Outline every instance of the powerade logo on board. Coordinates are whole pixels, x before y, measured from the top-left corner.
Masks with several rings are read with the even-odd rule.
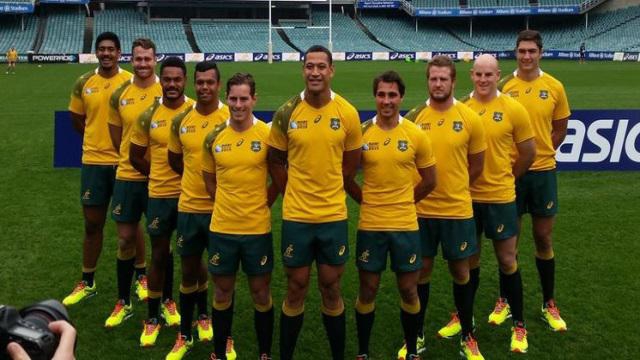
[[[357,61],[368,60],[372,60],[372,53],[368,52],[347,52],[345,55],[345,60],[348,61]]]
[[[408,59],[411,60],[415,60],[416,56],[414,52],[392,52],[390,53],[389,54],[389,60],[404,60]]]
[[[31,54],[30,57],[30,61],[34,63],[74,63],[78,62],[78,54]]]
[[[235,59],[234,53],[209,53],[205,54],[205,59],[206,61],[227,62],[233,62]]]
[[[268,61],[268,53],[264,52],[260,53],[253,53],[253,61],[256,62],[264,62]],[[273,61],[281,61],[282,59],[282,54],[280,53],[274,53],[276,52],[272,53],[273,59]]]
[[[640,110],[590,110],[584,111],[576,110],[570,118],[568,125],[568,133],[563,143],[559,148],[556,156],[559,170],[640,170]]]

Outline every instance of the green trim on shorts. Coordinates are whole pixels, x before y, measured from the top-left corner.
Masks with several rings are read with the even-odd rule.
[[[420,237],[419,231],[374,231],[358,230],[357,234],[356,251],[357,256],[356,260],[356,264],[359,269],[369,272],[380,273],[386,269],[387,259],[387,253],[391,260],[391,267],[392,271],[401,273],[418,271],[422,268]]]
[[[556,215],[558,211],[557,177],[555,169],[543,171],[528,171],[516,181],[516,199],[518,215],[520,216],[526,213],[529,213],[534,216],[547,217]]]
[[[473,202],[473,209],[477,236],[480,237],[484,233],[487,238],[496,241],[505,240],[517,235],[518,231],[517,219],[518,217],[515,201],[508,203],[487,203]]]
[[[237,273],[241,262],[244,273],[250,276],[256,276],[273,272],[274,260],[273,239],[271,233],[255,235],[240,235],[211,232],[209,236],[208,250],[209,254],[208,269],[211,274],[216,275],[232,275]]]
[[[103,206],[108,205],[113,194],[117,165],[100,165],[82,164],[81,171],[81,178],[80,199],[83,206]]]
[[[176,247],[179,255],[184,256],[201,256],[205,249],[207,249],[209,240],[209,228],[211,220],[211,214],[205,213],[188,213],[179,211],[177,217],[177,223],[176,238],[177,245]]]
[[[161,237],[170,238],[177,225],[178,203],[178,198],[148,198],[146,228],[149,235],[152,239],[155,237]]]
[[[146,214],[148,199],[148,184],[145,180],[141,182],[121,180],[116,179],[113,192],[113,198],[111,208],[111,216],[114,221],[124,223],[135,223],[139,222],[143,214]]]
[[[310,266],[314,260],[319,264],[340,265],[345,264],[349,257],[348,230],[348,224],[347,220],[343,220],[324,223],[305,223],[287,220],[282,220],[282,229],[281,252],[284,265],[288,267],[295,267]]]
[[[467,219],[454,219],[420,218],[419,216],[418,220],[420,231],[422,256],[427,257],[434,258],[437,254],[439,244],[441,245],[443,253],[444,260],[458,260],[465,259],[476,253],[478,249],[475,231],[475,222],[473,218]]]

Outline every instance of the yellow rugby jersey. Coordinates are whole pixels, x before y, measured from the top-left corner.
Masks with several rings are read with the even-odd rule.
[[[179,197],[181,191],[180,186],[180,176],[172,170],[168,162],[167,147],[169,139],[172,119],[187,109],[192,107],[194,103],[193,100],[185,96],[185,101],[183,105],[176,109],[172,109],[165,106],[161,98],[156,101],[141,115],[133,129],[131,136],[131,143],[148,148],[150,155],[149,196],[153,198],[175,198]]]
[[[322,223],[347,219],[346,196],[343,185],[342,168],[343,152],[357,149],[362,146],[362,139],[359,116],[356,110],[347,100],[332,92],[330,102],[321,108],[314,108],[304,100],[304,91],[285,103],[274,115],[270,136],[267,141],[268,145],[283,151],[288,151],[288,181],[283,202],[283,219],[308,223]]]
[[[225,122],[230,116],[228,107],[219,101],[218,109],[212,113],[206,116],[197,112],[195,104],[181,113],[173,119],[168,145],[168,150],[174,153],[183,155],[184,170],[181,181],[181,191],[178,208],[179,212],[196,213],[213,213],[213,203],[206,190],[202,174],[202,151],[205,138],[216,126]]]
[[[481,116],[484,127],[487,143],[487,148],[484,159],[484,168],[482,173],[471,186],[471,196],[474,201],[497,203],[507,203],[515,200],[515,179],[513,175],[511,157],[515,144],[528,140],[534,137],[528,114],[525,108],[515,100],[503,94],[498,91],[496,97],[488,103],[480,102],[472,96],[464,103]]]
[[[162,97],[162,88],[157,77],[154,84],[145,88],[141,88],[134,83],[133,79],[121,85],[112,95],[110,102],[110,109],[109,124],[122,128],[122,134],[119,157],[118,168],[116,174],[116,179],[130,181],[146,181],[147,177],[138,172],[131,164],[129,159],[130,143],[131,135],[140,115],[156,101]]]
[[[14,62],[18,60],[18,54],[16,50],[11,50],[7,52],[6,55],[8,61],[14,61]]]
[[[429,101],[411,110],[405,117],[414,122],[429,135],[432,145],[437,164],[436,179],[436,188],[424,199],[417,204],[417,213],[419,217],[434,218],[442,218],[465,219],[473,217],[472,204],[469,187],[468,154],[476,154],[486,150],[486,141],[482,121],[476,113],[461,102],[454,100],[454,104],[446,112],[439,112],[429,106]]]
[[[375,231],[407,231],[418,230],[416,207],[414,201],[414,183],[412,179],[418,168],[425,168],[435,165],[435,159],[432,149],[431,142],[426,134],[415,124],[400,117],[399,123],[394,129],[384,130],[376,125],[376,117],[362,124],[363,140],[362,165],[364,176],[362,192],[362,202],[360,208],[359,229]]]
[[[82,164],[103,165],[117,165],[119,159],[111,141],[107,123],[109,116],[111,95],[121,84],[129,80],[133,75],[127,71],[122,69],[114,76],[110,78],[105,78],[98,74],[98,68],[84,74],[76,80],[71,95],[68,110],[74,113],[86,116],[82,148],[83,152],[82,159]]]
[[[517,71],[501,81],[502,87],[502,92],[512,97],[525,107],[529,114],[532,127],[535,135],[536,149],[536,156],[530,170],[550,170],[556,167],[555,156],[556,152],[553,146],[551,137],[552,127],[552,121],[560,120],[569,117],[571,113],[566,94],[562,83],[550,75],[540,70],[540,76],[532,81],[525,81],[516,76]]]
[[[242,132],[238,132],[231,128],[228,121],[218,127],[205,138],[202,162],[202,170],[216,175],[217,186],[210,231],[228,234],[248,235],[265,234],[271,232],[271,216],[267,201],[267,178],[268,174],[266,141],[269,135],[270,127],[258,119],[254,118],[252,127]]]

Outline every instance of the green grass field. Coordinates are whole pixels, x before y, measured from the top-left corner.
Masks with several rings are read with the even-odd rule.
[[[525,315],[529,331],[530,354],[520,357],[532,359],[637,358],[638,321],[632,319],[640,313],[639,298],[640,249],[636,227],[640,198],[640,172],[560,172],[559,177],[560,212],[555,231],[555,251],[557,255],[556,298],[570,329],[567,333],[557,334],[547,330],[539,318],[541,294],[533,257],[533,246],[530,231],[525,231],[520,242],[520,259],[525,291]],[[53,169],[53,111],[66,109],[71,87],[76,77],[93,67],[88,65],[20,65],[17,75],[0,75],[0,95],[1,123],[6,136],[0,144],[0,266],[0,303],[21,307],[46,298],[63,299],[80,276],[82,227],[81,207],[78,199],[79,169]],[[163,329],[155,349],[139,349],[138,340],[147,311],[144,303],[134,303],[135,316],[118,328],[108,331],[102,326],[116,299],[115,266],[116,240],[113,221],[108,220],[105,243],[97,274],[99,296],[68,310],[79,332],[77,355],[79,359],[162,359],[172,346],[176,329]],[[543,68],[564,82],[573,109],[627,109],[639,107],[640,63],[591,62],[581,66],[574,62],[544,61]],[[360,109],[375,109],[371,89],[372,77],[387,69],[398,70],[408,84],[403,108],[408,109],[426,98],[424,64],[397,62],[369,62],[365,63],[337,63],[334,88]],[[303,88],[300,63],[220,64],[223,80],[236,71],[248,71],[255,75],[258,86],[258,110],[271,110]],[[484,240],[481,282],[475,306],[480,348],[487,359],[513,358],[508,351],[509,327],[492,328],[485,323],[497,294],[497,269],[490,242]],[[446,322],[453,307],[450,277],[444,263],[439,259],[434,273],[426,326],[428,351],[424,358],[452,359],[457,357],[457,341],[436,340],[435,331]],[[393,359],[402,338],[399,316],[399,301],[392,273],[386,272],[377,302],[377,317],[372,336],[372,359]],[[296,351],[297,359],[326,359],[330,357],[319,311],[319,297],[314,280],[306,304],[305,324]],[[240,360],[256,358],[253,311],[244,276],[240,276],[233,331]],[[354,358],[357,348],[353,309],[357,288],[357,274],[352,255],[342,285],[347,311],[347,358]],[[284,275],[278,257],[273,278],[274,304],[278,310],[284,294]],[[472,89],[467,73],[471,64],[460,63],[456,96],[461,97]],[[189,359],[208,359],[212,344],[197,344]],[[275,249],[279,248],[280,201],[273,209]],[[349,201],[351,243],[354,244],[358,207]],[[274,359],[278,358],[278,320],[276,316]],[[514,61],[503,61],[504,74],[514,69]],[[180,272],[176,271],[176,296]]]

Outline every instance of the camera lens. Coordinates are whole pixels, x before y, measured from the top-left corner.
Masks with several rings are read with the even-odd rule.
[[[20,310],[21,315],[25,321],[41,329],[48,330],[48,324],[53,321],[63,320],[70,321],[66,308],[57,300],[50,299],[43,301]]]

